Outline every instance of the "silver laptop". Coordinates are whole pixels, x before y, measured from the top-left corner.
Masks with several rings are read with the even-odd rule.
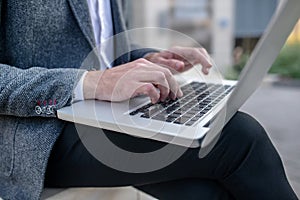
[[[182,98],[175,100],[170,100],[153,105],[147,97],[137,97],[123,102],[115,103],[91,100],[83,101],[75,103],[70,106],[58,110],[58,118],[77,123],[115,131],[134,136],[156,140],[188,147],[197,147],[201,146],[200,154],[205,155],[213,147],[217,140],[223,127],[233,116],[260,84],[280,51],[290,33],[300,16],[300,0],[287,0],[281,2],[264,34],[253,52],[238,81],[225,81],[221,84],[212,82],[205,83],[200,81],[196,78],[192,78],[182,83],[181,84],[184,95]]]

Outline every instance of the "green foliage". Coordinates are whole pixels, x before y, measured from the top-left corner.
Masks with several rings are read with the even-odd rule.
[[[241,72],[244,67],[246,64],[250,56],[248,53],[245,53],[241,56],[240,61],[239,63],[234,65],[233,68],[235,71],[240,72]]]
[[[248,53],[244,53],[243,55],[242,53],[239,63],[236,64],[227,71],[225,75],[225,79],[230,80],[237,80],[241,71],[242,71],[248,60],[250,56]]]
[[[270,74],[271,73],[279,74],[285,77],[296,78],[300,79],[300,43],[295,43],[297,44],[291,44],[284,47],[270,70]]]
[[[225,73],[224,78],[228,80],[237,80],[239,76],[239,72],[236,70],[232,68],[231,68]]]
[[[279,55],[272,66],[269,72],[273,74],[277,74],[283,77],[293,78],[296,79],[300,79],[300,43],[295,43],[297,44],[293,44],[285,45],[281,51]],[[243,54],[241,58],[239,63],[233,66],[231,70],[226,74],[226,78],[233,79],[237,79],[239,74],[242,70],[246,63],[249,57],[249,54]]]

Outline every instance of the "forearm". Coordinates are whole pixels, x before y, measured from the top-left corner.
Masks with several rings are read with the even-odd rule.
[[[48,69],[35,67],[24,70],[11,66],[0,64],[0,114],[5,115],[11,115],[23,117],[41,116],[44,117],[56,117],[55,113],[58,109],[71,104],[73,89],[76,84],[84,72],[83,70],[75,69]],[[49,113],[44,112],[40,113],[36,112],[35,108],[39,105],[42,107],[51,104],[53,112]]]

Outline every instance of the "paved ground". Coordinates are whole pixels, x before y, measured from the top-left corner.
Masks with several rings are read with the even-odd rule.
[[[300,196],[300,129],[300,89],[299,85],[294,87],[288,86],[280,86],[272,84],[264,83],[246,103],[241,109],[251,114],[261,122],[266,129],[279,152],[282,158],[290,181],[299,198]]]

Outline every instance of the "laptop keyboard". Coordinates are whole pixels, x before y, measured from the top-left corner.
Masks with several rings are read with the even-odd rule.
[[[189,126],[191,126],[203,116],[207,113],[217,104],[229,94],[234,87],[229,85],[215,84],[208,84],[200,82],[192,82],[182,87],[183,97],[173,100],[169,99],[164,102],[159,102],[155,104],[150,103],[142,107],[137,109],[130,113],[130,115],[136,115],[140,113],[140,117],[172,123],[179,124],[183,124]]]

